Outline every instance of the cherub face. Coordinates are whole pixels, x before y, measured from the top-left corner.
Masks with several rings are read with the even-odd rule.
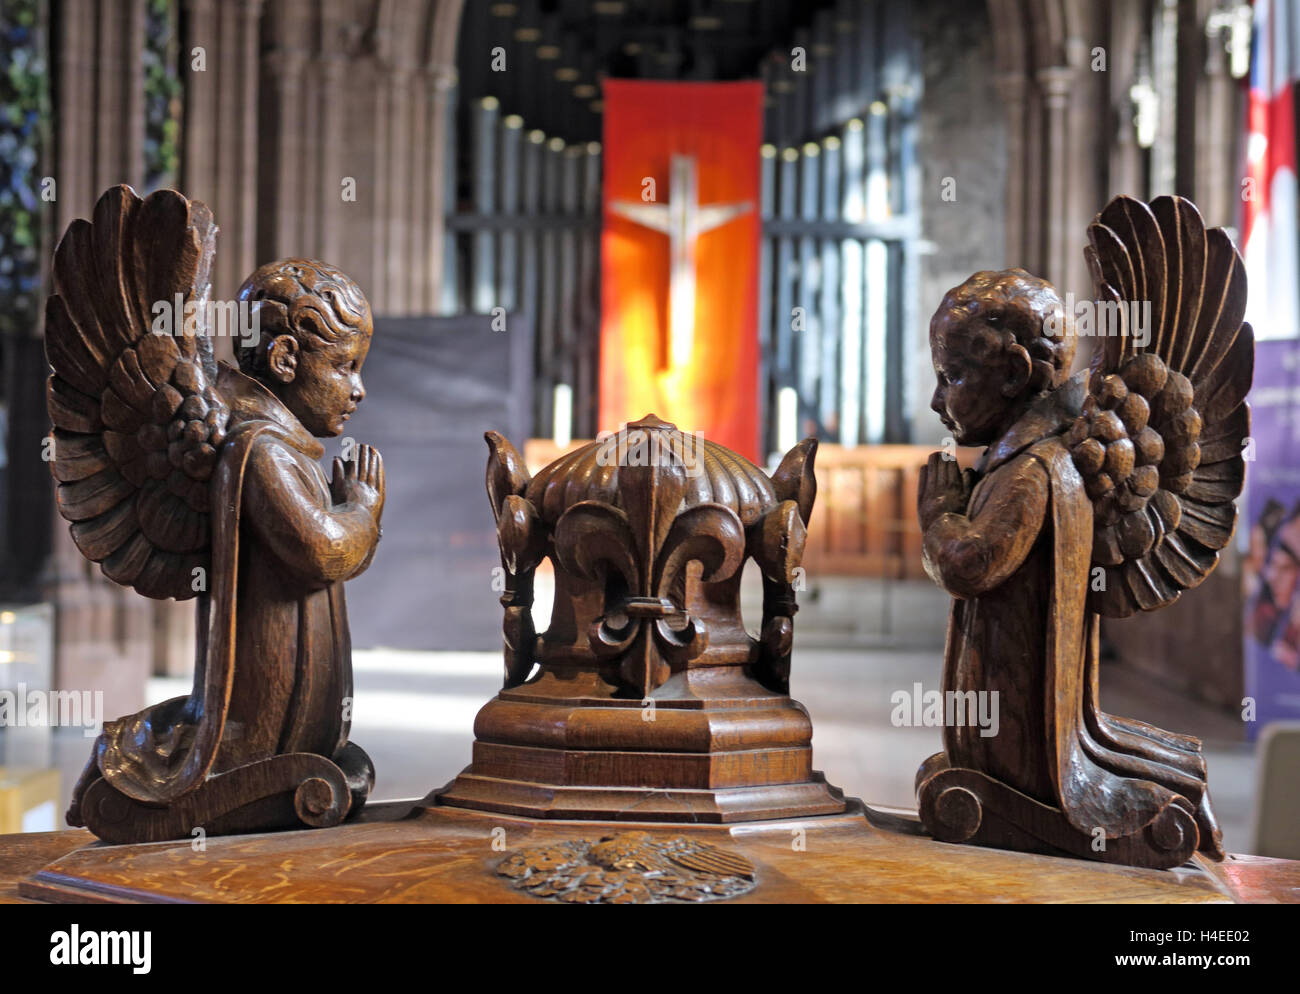
[[[339,341],[305,348],[293,336],[281,335],[272,342],[268,350],[268,363],[272,375],[280,384],[277,394],[281,400],[308,430],[317,437],[338,436],[343,432],[345,423],[356,410],[365,395],[361,372],[371,341],[370,327],[368,322],[358,330],[343,336]]]
[[[930,338],[933,365],[937,382],[930,406],[936,412],[959,445],[984,445],[995,441],[1005,428],[1014,398],[1019,394],[1027,380],[1027,372],[1011,368],[1010,355],[1001,348],[978,348],[977,343],[987,339],[979,333],[985,323],[983,317],[941,309],[931,321]]]

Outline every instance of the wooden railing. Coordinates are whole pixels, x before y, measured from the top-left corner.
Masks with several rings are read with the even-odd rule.
[[[907,445],[874,445],[847,447],[823,443],[815,459],[818,490],[803,563],[810,576],[825,575],[910,579],[924,577],[921,561],[921,534],[915,509],[919,471],[934,450],[933,446]],[[528,439],[523,453],[530,472],[534,473],[565,452],[585,443],[576,439],[562,451],[551,439]],[[957,457],[962,466],[973,466],[977,450],[958,450]]]
[[[916,509],[919,471],[935,448],[928,445],[875,445],[846,447],[826,443],[819,447],[816,459],[818,492],[803,562],[810,574],[910,579],[924,577],[921,561],[921,535]],[[958,451],[958,460],[964,467],[974,464],[975,451]]]

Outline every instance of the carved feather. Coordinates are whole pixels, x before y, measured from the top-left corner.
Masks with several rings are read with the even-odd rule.
[[[97,280],[98,270],[95,259],[93,234],[90,223],[82,219],[76,219],[69,226],[55,252],[53,278],[56,293],[67,313],[70,325],[76,328],[76,336],[63,342],[71,349],[80,352],[85,365],[101,372],[106,370],[116,353],[109,345],[92,299],[101,293]]]
[[[142,200],[126,185],[107,190],[96,205],[91,220],[71,223],[54,254],[54,294],[47,303],[46,352],[52,371],[47,391],[48,408],[55,431],[54,473],[60,512],[69,520],[77,547],[112,579],[151,597],[194,597],[192,570],[210,559],[209,484],[213,455],[225,436],[227,410],[215,387],[217,369],[207,334],[185,335],[183,325],[168,335],[153,334],[156,305],[180,309],[172,324],[181,323],[186,304],[206,304],[217,228],[207,207],[170,191],[159,191]],[[182,441],[172,420],[192,409],[205,412],[205,420],[188,419]],[[182,404],[197,395],[203,403]]]
[[[1126,196],[1112,199],[1089,228],[1089,245],[1085,251],[1099,302],[1120,302],[1121,337],[1103,339],[1093,360],[1091,399],[1070,439],[1085,439],[1071,449],[1086,481],[1105,464],[1112,487],[1089,486],[1098,510],[1092,562],[1105,569],[1106,589],[1090,591],[1090,608],[1104,615],[1122,616],[1165,606],[1209,576],[1232,535],[1245,470],[1242,447],[1249,432],[1249,410],[1244,401],[1253,376],[1254,338],[1250,325],[1243,323],[1247,288],[1242,259],[1222,229],[1207,229],[1194,204],[1177,197],[1160,197],[1148,205]],[[1150,306],[1149,339],[1139,342],[1127,314],[1130,305]],[[1141,401],[1116,396],[1115,372]],[[1092,429],[1105,416],[1123,424],[1123,438],[1104,425]],[[1131,469],[1120,450],[1132,438],[1137,456]],[[1152,492],[1152,468],[1158,470],[1159,487]]]
[[[1126,247],[1126,258],[1132,269],[1132,296],[1123,299],[1149,302],[1151,327],[1154,331],[1155,346],[1152,350],[1159,354],[1158,343],[1164,319],[1166,294],[1166,256],[1164,239],[1154,215],[1146,204],[1130,198],[1116,197],[1101,213],[1099,221],[1110,228]]]
[[[133,498],[136,488],[110,467],[84,479],[60,484],[55,492],[60,512],[68,521],[82,521],[103,514],[121,500]]]
[[[102,561],[115,552],[139,531],[133,501],[122,501],[101,515],[86,521],[73,523],[71,533],[77,547],[92,561]]]
[[[133,223],[141,202],[127,188],[118,186],[109,190],[99,199],[94,211],[92,230],[94,261],[99,271],[99,291],[89,298],[96,309],[109,353],[117,353],[129,347],[144,332],[139,323],[142,317],[134,309],[133,274],[128,260],[122,258],[119,246],[132,243]]]
[[[706,843],[693,840],[677,839],[667,845],[666,853],[671,861],[684,868],[702,874],[750,878],[755,875],[754,864],[741,854]]]
[[[103,560],[101,568],[105,576],[122,585],[132,586],[148,559],[152,551],[152,546],[144,536],[137,532],[131,538]]]
[[[1209,549],[1223,549],[1232,537],[1236,519],[1236,507],[1231,501],[1219,504],[1206,503],[1186,495],[1180,502],[1183,512],[1179,533],[1193,539]]]
[[[80,336],[79,328],[73,323],[64,302],[59,296],[52,296],[46,302],[45,343],[47,360],[65,382],[78,391],[92,397],[100,395],[107,380],[107,368],[100,364],[97,354],[92,353]]]
[[[78,390],[66,381],[52,376],[47,382],[47,405],[53,425],[71,432],[94,433],[103,429],[99,401]]]
[[[1202,466],[1242,456],[1244,439],[1250,434],[1250,408],[1244,404],[1239,404],[1231,414],[1220,420],[1206,424],[1203,428],[1199,440]]]
[[[57,427],[54,432],[55,439],[53,469],[56,480],[64,483],[84,479],[110,467],[112,462],[100,436],[67,432]]]

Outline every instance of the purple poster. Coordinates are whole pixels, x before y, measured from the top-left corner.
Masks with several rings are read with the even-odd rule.
[[[1259,341],[1251,395],[1253,453],[1248,450],[1245,528],[1247,547],[1243,570],[1245,589],[1245,693],[1256,702],[1256,721],[1249,726],[1252,736],[1269,721],[1300,719],[1300,340]]]

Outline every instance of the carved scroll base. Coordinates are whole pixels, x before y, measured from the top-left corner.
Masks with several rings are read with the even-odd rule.
[[[1059,809],[1041,803],[980,772],[963,768],[946,768],[921,780],[917,790],[920,818],[927,831],[938,841],[982,845],[1027,852],[1068,855],[1103,862],[1155,869],[1170,869],[1187,863],[1196,853],[1200,836],[1192,812],[1172,803],[1152,822],[1131,836],[1101,840],[1072,826]]]
[[[153,842],[194,837],[197,829],[207,836],[297,828],[323,828],[336,826],[361,808],[374,781],[373,765],[362,750],[350,743],[338,759],[350,772],[323,756],[306,753],[288,753],[254,763],[208,778],[201,786],[166,806],[145,805],[120,793],[101,778],[87,788],[81,808],[86,828],[103,841],[115,844]]]

